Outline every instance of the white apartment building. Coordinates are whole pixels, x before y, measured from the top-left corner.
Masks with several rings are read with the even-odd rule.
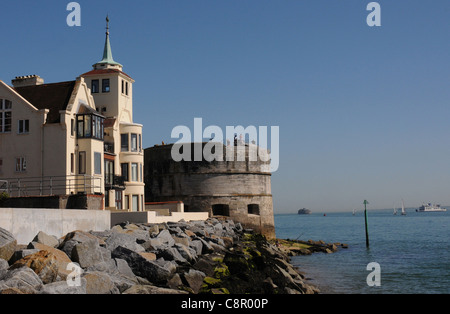
[[[109,22],[107,18],[107,28],[103,59],[95,64],[92,70],[81,75],[74,81],[45,84],[43,79],[36,75],[17,77],[12,81],[12,87],[0,80],[0,180],[8,181],[10,195],[18,196],[54,195],[83,193],[105,195],[105,208],[133,211],[144,211],[144,153],[142,145],[142,125],[133,122],[133,79],[123,71],[123,66],[113,60],[109,35]]]

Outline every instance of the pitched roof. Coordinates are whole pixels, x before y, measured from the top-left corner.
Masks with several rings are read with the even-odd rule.
[[[132,79],[129,75],[117,69],[95,69],[80,75],[82,76],[99,75],[104,74],[108,74],[119,73],[124,75]]]
[[[115,125],[116,119],[114,118],[106,118],[104,122],[104,128],[114,127],[113,126]]]
[[[17,92],[34,106],[38,109],[50,109],[47,118],[47,123],[60,123],[60,115],[59,111],[66,110],[69,101],[73,92],[76,82],[77,81],[70,81],[66,82],[28,86],[13,88]]]

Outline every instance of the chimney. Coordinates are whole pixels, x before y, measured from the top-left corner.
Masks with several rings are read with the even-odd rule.
[[[44,79],[37,75],[29,75],[27,76],[19,76],[12,80],[12,85],[13,83],[14,88],[28,86],[35,86],[44,84]]]

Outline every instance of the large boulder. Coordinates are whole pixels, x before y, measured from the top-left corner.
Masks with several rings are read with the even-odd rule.
[[[106,248],[112,252],[118,247],[122,247],[126,248],[135,252],[143,252],[145,251],[144,247],[137,243],[136,241],[136,237],[130,234],[121,233],[113,232],[106,240]]]
[[[17,261],[29,255],[35,254],[36,253],[40,251],[41,250],[35,249],[17,249],[16,247],[16,250],[13,255],[10,259],[8,263],[13,264]]]
[[[160,240],[162,243],[167,245],[170,247],[172,247],[175,243],[175,241],[170,233],[167,229],[165,229],[161,231],[160,232],[156,238]]]
[[[56,260],[56,262],[58,269],[58,274],[61,278],[62,280],[66,280],[67,276],[73,271],[68,269],[68,265],[73,262],[71,260],[67,255],[67,254],[60,250],[40,243],[34,242],[32,242],[28,245],[28,249],[34,249],[47,251],[53,254]]]
[[[123,294],[130,294],[134,295],[145,294],[188,294],[188,292],[184,291],[167,288],[163,288],[155,286],[147,285],[136,285],[123,292]]]
[[[31,294],[35,294],[41,289],[43,285],[42,281],[39,277],[33,270],[28,267],[21,267],[9,271],[4,275],[0,278],[0,292],[7,290],[11,291],[11,289],[17,291],[17,293]]]
[[[26,266],[33,270],[37,274],[44,284],[51,283],[55,281],[58,275],[58,266],[55,255],[50,252],[42,250],[36,253],[27,256],[15,262],[9,269],[10,270],[16,269],[21,267]]]
[[[107,249],[100,247],[98,239],[94,239],[75,245],[72,251],[72,261],[77,262],[83,269],[105,261],[111,258],[111,253]]]
[[[64,239],[63,243],[70,240],[75,241],[79,243],[83,243],[88,241],[95,240],[95,239],[99,240],[99,244],[104,246],[106,244],[105,243],[102,238],[95,236],[95,235],[85,231],[77,230],[67,234]]]
[[[7,261],[3,259],[0,259],[0,271],[5,270],[7,270],[9,267],[9,265]]]
[[[165,284],[171,277],[174,273],[176,269],[173,268],[173,266],[156,261],[152,261],[148,259],[136,252],[124,247],[118,246],[112,253],[112,258],[124,259],[128,264],[132,270],[134,274],[138,276],[143,277],[156,284],[161,283]]]
[[[13,234],[6,230],[2,228],[0,228],[0,258],[8,261],[11,258],[14,253],[16,248],[17,242]]]
[[[49,246],[53,247],[57,247],[59,244],[59,243],[58,239],[54,236],[49,235],[44,232],[40,231],[35,237],[32,241],[32,242],[36,242]]]
[[[75,285],[68,285],[66,281],[60,281],[44,285],[40,291],[39,290],[38,294],[56,294],[63,295],[82,294],[86,294],[86,291],[87,281],[85,278],[81,278],[80,282],[81,284],[77,286]]]
[[[205,273],[202,272],[197,270],[191,269],[190,268],[189,272],[185,272],[183,276],[188,285],[192,290],[196,295],[200,290],[203,284],[204,278],[206,277]]]
[[[95,272],[88,272],[84,273],[82,278],[86,279],[86,294],[119,294],[120,292],[114,283],[114,282],[108,274],[103,272],[93,271]]]

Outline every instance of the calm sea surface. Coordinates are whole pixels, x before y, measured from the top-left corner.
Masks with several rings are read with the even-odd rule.
[[[357,212],[354,216],[351,212],[345,213],[314,213],[310,215],[284,214],[275,215],[276,236],[284,239],[319,240],[346,243],[350,247],[331,254],[318,253],[308,256],[292,257],[292,264],[299,266],[306,276],[311,279],[310,283],[318,286],[322,293],[331,294],[382,294],[450,294],[450,211],[444,212],[419,213],[407,208],[407,216],[394,215],[392,210],[368,210],[368,219],[370,247],[366,249],[364,211]],[[368,286],[366,279],[373,270],[365,270],[370,262],[377,262],[381,268],[381,286]]]

